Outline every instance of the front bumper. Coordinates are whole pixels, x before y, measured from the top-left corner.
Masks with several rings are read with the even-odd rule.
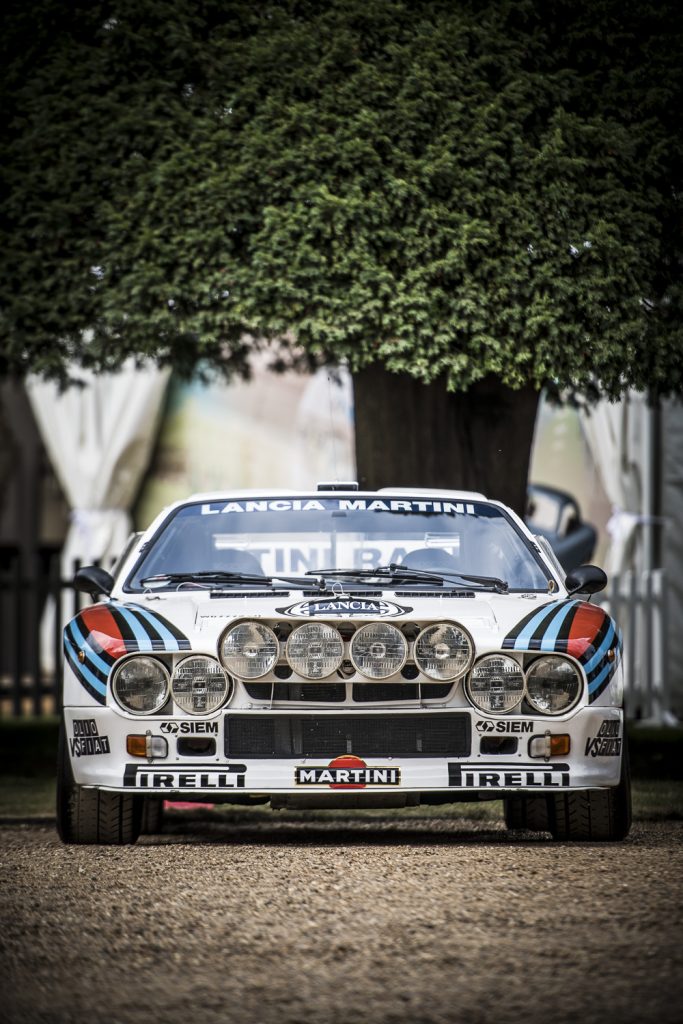
[[[266,716],[292,732],[286,720],[298,719],[298,730],[309,719],[329,726],[332,714],[321,710],[232,712],[224,710],[208,720],[125,717],[113,708],[64,708],[67,742],[75,783],[114,791],[152,793],[167,796],[211,796],[218,799],[250,794],[386,794],[450,792],[456,802],[458,794],[518,792],[538,793],[615,786],[619,783],[623,742],[623,712],[615,707],[584,707],[576,710],[565,720],[538,717],[489,718],[468,710],[451,708],[407,711],[381,709],[363,714],[370,727],[390,720],[402,737],[418,724],[442,715],[458,720],[457,752],[434,755],[417,740],[410,751],[395,755],[355,754],[364,747],[351,737],[333,753],[295,755],[288,746],[253,756],[244,740],[237,756],[231,756],[230,718],[263,723]],[[548,733],[569,735],[570,751],[566,757],[530,757],[530,740]],[[127,754],[127,736],[148,734],[166,739],[166,756],[152,760]],[[200,754],[184,741],[190,736],[212,739],[209,754]],[[343,723],[345,715],[337,713],[335,718]],[[444,727],[445,717],[435,724]]]

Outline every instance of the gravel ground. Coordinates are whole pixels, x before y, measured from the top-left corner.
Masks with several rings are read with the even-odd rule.
[[[19,1024],[105,1021],[109,1024],[158,1021],[162,1024],[430,1024],[458,1022],[591,1022],[680,1021],[683,967],[683,822],[639,824],[623,845],[556,844],[531,833],[507,834],[499,823],[422,818],[274,819],[242,823],[181,820],[176,814],[162,836],[146,837],[131,848],[64,847],[48,822],[7,826],[0,831],[0,948],[3,963],[0,1020]]]

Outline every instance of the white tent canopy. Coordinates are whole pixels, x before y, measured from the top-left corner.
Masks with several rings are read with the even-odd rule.
[[[673,513],[680,518],[680,498],[663,506],[664,516],[660,515],[660,504],[665,496],[658,492],[657,476],[666,464],[664,454],[657,444],[656,411],[649,407],[645,393],[630,391],[618,402],[601,401],[582,414],[582,427],[612,508],[612,516],[607,524],[610,540],[606,566],[611,577],[608,601],[624,632],[627,691],[627,706],[641,714],[645,719],[658,724],[675,724],[677,720],[671,709],[676,703],[672,696],[680,682],[680,667],[669,659],[670,632],[667,611],[672,597],[677,597],[679,575],[670,543],[656,543],[657,538],[667,538],[664,528]],[[679,630],[675,629],[673,636],[676,641]]]
[[[612,515],[607,525],[610,541],[607,562],[608,573],[617,574],[635,566],[639,544],[639,528],[648,512],[642,507],[647,498],[645,493],[643,467],[645,457],[644,446],[647,440],[647,409],[643,394],[630,391],[620,402],[600,401],[581,415],[582,427],[606,494],[612,506]]]
[[[149,462],[155,440],[169,374],[151,365],[138,367],[131,361],[118,373],[96,375],[85,371],[74,371],[72,376],[80,382],[61,392],[57,384],[34,377],[27,382],[27,392],[44,444],[71,510],[71,522],[62,553],[62,578],[72,578],[75,563],[88,564],[98,561],[108,569],[122,551],[132,528],[130,510]],[[46,607],[41,628],[41,660],[46,671],[53,670],[54,602],[50,601]]]
[[[131,361],[118,373],[97,375],[82,371],[74,374],[81,383],[61,392],[55,383],[33,378],[28,381],[27,391],[46,449],[71,509],[71,524],[62,554],[63,573],[69,577],[75,560],[85,564],[97,561],[108,566],[120,553],[131,530],[130,509],[147,466],[156,435],[168,374],[152,366],[136,367]]]

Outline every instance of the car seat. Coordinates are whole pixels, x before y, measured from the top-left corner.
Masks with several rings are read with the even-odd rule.
[[[453,556],[441,548],[430,547],[415,550],[407,553],[404,557],[401,564],[407,568],[412,568],[425,571],[444,572],[459,572],[459,563]]]
[[[243,573],[261,576],[265,575],[258,558],[254,555],[247,551],[236,548],[224,548],[215,552],[212,561],[212,567],[217,571]]]

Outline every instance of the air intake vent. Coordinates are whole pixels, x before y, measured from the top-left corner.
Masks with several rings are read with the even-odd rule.
[[[345,683],[320,684],[310,683],[301,684],[293,683],[244,683],[245,688],[250,697],[255,700],[270,701],[272,697],[276,701],[295,701],[301,703],[343,702],[346,694]]]
[[[475,598],[475,592],[466,590],[458,591],[426,590],[397,590],[394,592],[396,597],[418,597],[431,598],[435,597],[442,598]]]
[[[318,715],[231,715],[226,717],[225,754],[231,758],[286,758],[309,757],[332,758],[349,752],[358,756],[445,757],[463,757],[469,755],[471,746],[470,717],[467,713],[371,715],[338,715],[326,713]]]
[[[417,684],[373,683],[354,684],[353,689],[353,700],[358,703],[367,702],[417,701],[420,697],[425,700],[432,699],[445,699],[449,694],[453,686],[452,681],[446,684],[434,683],[422,684],[420,688]]]

